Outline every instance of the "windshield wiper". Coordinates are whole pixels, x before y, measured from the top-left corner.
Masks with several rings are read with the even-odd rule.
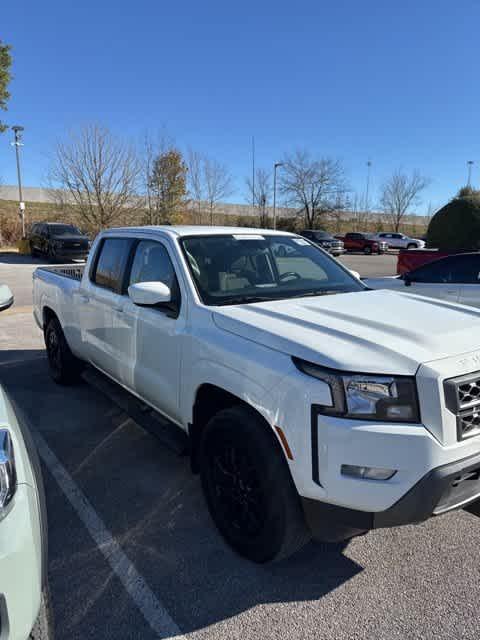
[[[237,296],[222,300],[217,303],[219,305],[228,305],[233,304],[231,305],[246,303],[252,303],[270,301],[276,299],[271,297],[248,295],[243,296]]]
[[[323,290],[318,290],[305,292],[300,294],[297,294],[293,296],[289,296],[292,298],[297,298],[308,297],[328,295],[329,295],[348,292],[344,290],[325,290],[321,289]]]

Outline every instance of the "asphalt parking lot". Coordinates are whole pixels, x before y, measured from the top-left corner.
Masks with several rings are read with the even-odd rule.
[[[479,639],[480,566],[477,555],[480,542],[480,520],[464,512],[453,513],[415,527],[377,531],[352,541],[343,553],[334,544],[322,547],[310,544],[295,557],[272,566],[255,566],[241,559],[225,546],[208,516],[197,477],[190,475],[188,460],[171,453],[95,389],[83,383],[73,387],[57,387],[48,376],[41,334],[31,316],[31,273],[40,260],[0,255],[0,282],[7,282],[16,296],[15,306],[0,315],[0,380],[34,429],[41,445],[49,510],[50,554],[49,571],[58,638],[68,640],[92,638],[131,639],[165,638],[320,639]],[[393,275],[397,256],[348,256],[341,260],[363,275]]]

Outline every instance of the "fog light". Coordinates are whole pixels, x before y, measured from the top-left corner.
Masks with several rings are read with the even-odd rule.
[[[396,474],[396,470],[372,467],[364,466],[349,465],[343,464],[341,467],[341,471],[342,475],[363,479],[380,480],[387,480],[391,478]]]

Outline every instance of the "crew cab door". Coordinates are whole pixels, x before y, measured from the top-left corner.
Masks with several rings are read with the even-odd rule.
[[[179,420],[179,400],[181,348],[186,320],[186,310],[185,295],[182,296],[174,264],[167,245],[160,240],[141,239],[136,243],[126,281],[126,289],[132,284],[143,282],[161,282],[167,285],[172,293],[173,302],[154,307],[138,306],[126,295],[124,301],[122,313],[116,316],[117,331],[126,336],[122,341],[117,356],[117,365],[121,383],[173,421]]]
[[[127,238],[107,237],[103,239],[96,252],[90,273],[85,276],[77,295],[78,315],[82,341],[82,348],[87,360],[115,379],[119,379],[118,353],[123,341],[130,337],[120,332],[116,322],[116,314],[120,312],[126,299],[123,294],[125,271],[133,241]]]

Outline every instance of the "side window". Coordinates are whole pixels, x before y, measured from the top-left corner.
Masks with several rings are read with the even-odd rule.
[[[452,277],[451,282],[469,284],[480,284],[480,255],[465,255],[463,256],[458,256],[451,259],[451,275]]]
[[[142,240],[138,243],[130,274],[129,285],[144,282],[161,282],[167,285],[173,292],[176,288],[176,278],[174,268],[167,251],[163,245],[155,241]]]
[[[412,282],[427,283],[452,283],[452,262],[449,258],[444,260],[434,261],[417,269],[411,273],[411,278]]]
[[[131,240],[126,238],[106,238],[101,246],[100,251],[92,281],[97,285],[111,290],[117,293],[122,293],[122,285],[125,268],[129,253],[129,249],[131,245]]]

